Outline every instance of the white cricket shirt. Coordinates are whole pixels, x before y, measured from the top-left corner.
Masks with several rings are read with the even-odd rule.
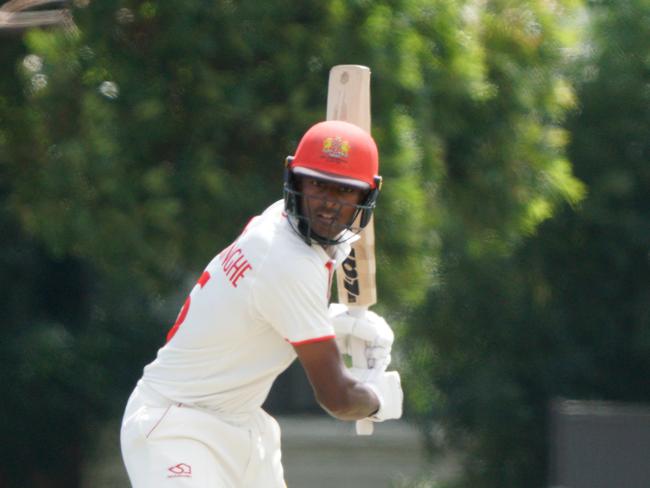
[[[269,206],[263,214],[252,219],[244,231],[235,241],[212,260],[191,292],[170,334],[171,338],[158,352],[156,359],[145,367],[142,380],[146,385],[173,401],[207,408],[226,413],[249,413],[262,405],[276,377],[287,368],[296,357],[292,345],[334,338],[334,330],[327,313],[333,270],[350,252],[349,242],[332,247],[333,258],[319,245],[308,246],[292,229],[285,213],[283,200]]]

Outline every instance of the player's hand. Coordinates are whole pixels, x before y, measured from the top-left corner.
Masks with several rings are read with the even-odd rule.
[[[361,368],[349,368],[350,373],[357,379],[372,389],[378,397],[380,404],[379,410],[372,416],[368,418],[375,422],[380,422],[391,419],[399,419],[402,415],[403,393],[400,376],[397,371],[393,371],[387,372],[374,369],[372,370]]]
[[[359,317],[352,315],[345,304],[331,303],[329,312],[335,331],[337,344],[342,354],[350,356],[352,361],[352,368],[374,368],[384,371],[390,363],[392,346],[394,339],[394,332],[382,317],[371,311],[366,311]]]

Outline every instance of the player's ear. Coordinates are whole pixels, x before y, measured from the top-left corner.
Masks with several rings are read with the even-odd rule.
[[[285,184],[289,183],[289,181],[291,174],[290,165],[294,158],[294,156],[290,155],[285,158],[284,171],[284,182]]]
[[[375,176],[375,188],[369,191],[368,195],[363,203],[364,209],[362,210],[360,219],[359,223],[361,228],[365,228],[365,227],[370,221],[382,185],[382,176]]]
[[[284,172],[283,177],[284,185],[284,189],[285,211],[292,216],[297,210],[297,202],[295,177],[290,169],[290,165],[294,157],[290,155],[285,158]]]

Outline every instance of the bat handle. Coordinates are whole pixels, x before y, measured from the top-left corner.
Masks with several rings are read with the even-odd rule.
[[[358,436],[365,436],[372,435],[374,431],[374,424],[371,420],[367,419],[362,419],[356,421],[355,429]],[[360,317],[364,315],[368,309],[367,307],[359,306],[348,306],[349,314],[355,317]]]
[[[356,420],[356,426],[355,424],[356,431],[357,436],[365,436],[372,435],[374,431],[374,424],[371,420],[367,419]]]

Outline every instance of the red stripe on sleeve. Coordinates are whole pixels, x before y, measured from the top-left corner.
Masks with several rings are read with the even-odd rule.
[[[301,341],[293,342],[287,340],[290,344],[294,346],[298,346],[306,344],[321,342],[332,339],[335,339],[335,335],[327,335],[329,336],[324,336],[322,337],[309,339]]]

